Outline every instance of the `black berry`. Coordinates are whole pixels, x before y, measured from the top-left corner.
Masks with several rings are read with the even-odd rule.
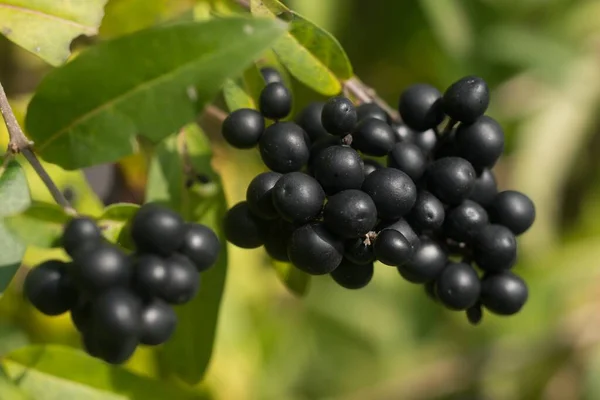
[[[272,219],[277,218],[278,214],[273,204],[272,191],[273,188],[282,175],[276,172],[265,172],[258,175],[252,180],[247,189],[246,195],[246,199],[248,206],[253,214],[263,219]]]
[[[469,162],[459,157],[446,157],[435,161],[427,170],[427,181],[429,191],[437,197],[444,203],[451,205],[455,205],[459,204],[471,194],[475,183],[476,175],[475,171]]]
[[[213,230],[206,226],[198,223],[187,223],[185,226],[185,233],[183,243],[178,252],[190,259],[197,269],[201,272],[206,270],[215,264],[218,258],[221,245],[217,236]]]
[[[155,203],[146,203],[136,213],[132,220],[131,231],[132,238],[138,251],[159,254],[164,256],[168,256],[182,245],[185,231],[183,218],[177,213],[165,207],[160,206]]]
[[[309,146],[305,139],[305,132],[300,126],[292,122],[278,122],[268,127],[262,136],[259,143],[260,154],[265,165],[270,169],[276,172],[283,173],[298,171],[307,163],[310,155]]]
[[[266,85],[261,92],[259,99],[259,108],[262,115],[266,118],[277,120],[285,118],[290,113],[292,106],[292,98],[291,94],[284,84],[280,82],[273,82]]]
[[[485,207],[489,206],[492,202],[498,192],[496,180],[494,174],[491,170],[487,169],[483,169],[478,177],[476,178],[473,190],[468,198],[476,202]]]
[[[139,298],[129,290],[122,288],[115,288],[108,291],[96,298],[92,304],[92,322],[94,330],[99,331],[101,337],[120,339],[124,340],[130,337],[137,337],[140,331],[141,323],[141,302]]]
[[[387,122],[389,118],[386,112],[380,107],[374,103],[362,103],[356,108],[358,121],[360,121],[371,118],[378,119],[382,121]]]
[[[96,295],[107,290],[117,287],[124,287],[129,284],[132,274],[132,269],[130,264],[130,260],[124,252],[118,247],[108,243],[105,243],[97,247],[80,249],[75,255],[73,261],[75,262],[69,266],[69,272],[77,285],[85,294]]]
[[[347,146],[332,146],[324,149],[316,156],[312,165],[312,172],[327,194],[331,195],[343,190],[350,189],[360,189],[364,180],[365,175],[363,163],[358,153],[353,149]]]
[[[404,264],[410,260],[413,254],[414,249],[406,238],[398,231],[391,229],[385,229],[379,233],[375,241],[374,248],[374,252],[376,259],[384,264],[392,266],[399,266]]]
[[[456,131],[455,142],[458,155],[466,159],[476,168],[481,168],[492,167],[500,157],[504,149],[504,134],[500,125],[493,118],[483,115],[471,124],[460,124]]]
[[[431,153],[435,147],[437,143],[437,136],[434,130],[432,129],[422,132],[415,133],[413,142],[426,154]]]
[[[331,136],[323,126],[321,120],[322,111],[325,104],[324,102],[312,102],[303,109],[295,118],[296,123],[301,126],[308,135],[313,143],[321,138]]]
[[[374,270],[373,263],[359,265],[352,262],[344,258],[341,263],[335,270],[330,273],[335,282],[346,289],[359,289],[368,285],[372,278]]]
[[[420,242],[414,250],[412,257],[408,262],[398,267],[399,272],[403,278],[412,283],[424,283],[429,282],[437,278],[437,277],[444,268],[447,262],[448,255],[441,245],[429,238],[423,237]]]
[[[483,311],[481,305],[482,304],[477,303],[476,304],[466,310],[466,312],[467,318],[470,324],[474,325],[478,325],[481,321],[483,317]]]
[[[70,311],[71,319],[75,327],[79,332],[83,333],[87,331],[91,328],[92,314],[92,302],[80,298]]]
[[[322,112],[322,125],[329,133],[340,136],[350,133],[354,128],[357,122],[357,112],[354,106],[350,100],[342,96],[338,96],[328,100],[324,106]]]
[[[416,144],[410,143],[401,143],[396,143],[389,153],[387,159],[387,163],[388,167],[399,169],[405,173],[414,181],[419,180],[423,175],[427,166],[427,159],[424,153]]]
[[[518,313],[526,302],[528,298],[528,288],[524,281],[518,276],[508,271],[492,274],[485,276],[482,282],[481,300],[484,306],[490,311],[499,315],[512,315]]]
[[[392,129],[391,126],[384,121],[374,118],[369,118],[359,122],[352,134],[352,147],[360,151],[364,154],[377,157],[386,155],[393,147],[396,142],[396,138]]]
[[[444,224],[444,232],[447,237],[459,242],[470,242],[476,237],[479,231],[488,224],[489,220],[486,210],[476,202],[469,200],[465,200],[459,205],[454,207],[447,212],[446,218]]]
[[[356,238],[352,239],[348,239],[345,243],[344,257],[348,260],[355,264],[360,264],[362,265],[372,263],[376,260],[373,249],[373,245],[365,243],[365,238]]]
[[[330,231],[343,238],[353,238],[362,236],[373,229],[377,222],[377,210],[375,204],[369,195],[359,190],[353,189],[349,189],[338,193],[330,197],[324,209],[323,220],[324,224]]]
[[[283,81],[282,77],[278,70],[272,67],[261,67],[260,72],[266,84],[268,84],[276,82],[282,83]]]
[[[445,113],[451,118],[457,121],[468,123],[474,122],[478,118],[484,114],[489,104],[489,90],[485,81],[479,77],[473,76],[467,76],[453,83],[445,92],[443,98],[443,108]]]
[[[441,272],[436,281],[436,293],[440,302],[450,309],[455,310],[465,310],[471,307],[477,303],[481,290],[481,284],[478,276],[476,272],[470,265],[463,263],[449,263]]]
[[[394,220],[383,221],[376,227],[375,231],[380,231],[386,229],[392,229],[396,230],[402,234],[409,242],[414,249],[419,245],[420,241],[419,237],[407,220],[403,218],[398,219]]]
[[[73,256],[76,251],[81,247],[90,245],[94,246],[103,241],[102,233],[94,220],[88,217],[78,217],[71,219],[66,225],[62,237],[62,246],[69,255]]]
[[[53,316],[62,314],[66,312],[76,305],[78,297],[77,292],[70,280],[67,274],[66,264],[58,260],[48,260],[29,271],[26,277],[23,290],[25,295],[31,304],[44,314]]]
[[[90,331],[83,334],[84,347],[89,354],[93,356],[101,359],[108,363],[117,365],[125,362],[132,356],[136,349],[138,344],[137,338],[132,336],[124,338],[103,336],[96,332]]]
[[[410,211],[416,201],[417,193],[416,187],[414,183],[407,174],[401,171],[393,168],[382,168],[371,173],[364,181],[362,188],[374,201],[380,218],[391,220],[402,217]]]
[[[225,140],[233,147],[241,149],[248,149],[254,147],[258,144],[259,140],[265,129],[265,124],[264,117],[257,111],[253,109],[244,108],[233,111],[226,117],[222,125],[222,134]]]
[[[200,274],[192,262],[186,257],[179,254],[174,254],[167,259],[169,276],[168,281],[162,296],[164,300],[171,304],[183,304],[189,302],[196,294],[199,289],[200,281]]]
[[[177,322],[177,316],[173,308],[163,301],[158,299],[154,299],[144,306],[141,312],[141,322],[139,340],[141,344],[150,345],[158,345],[167,341],[174,333]]]
[[[336,269],[342,260],[344,248],[342,240],[338,238],[326,229],[322,223],[311,223],[303,226],[295,230],[291,236],[288,248],[288,255],[290,260],[296,267],[305,272],[314,275],[320,275],[329,273]]]
[[[234,206],[226,213],[224,221],[224,231],[226,239],[237,247],[249,249],[260,247],[264,242],[268,227],[266,222],[253,215],[250,211],[246,202],[240,202]]]
[[[288,262],[289,258],[287,252],[289,241],[294,230],[294,226],[291,224],[281,220],[277,220],[272,223],[265,239],[264,247],[268,255],[272,258],[279,261]]]
[[[391,126],[395,137],[397,142],[401,142],[410,143],[414,142],[416,134],[419,133],[413,130],[404,124],[399,122],[395,122],[391,124]]]
[[[535,207],[531,199],[521,192],[509,190],[498,193],[491,204],[490,209],[490,215],[492,222],[505,226],[511,230],[516,235],[522,234],[531,227],[535,219]]]
[[[321,212],[325,198],[325,194],[322,188],[317,181],[309,175],[299,172],[292,172],[281,177],[273,189],[273,203],[279,214],[286,221],[299,224],[308,222],[316,218]]]
[[[165,289],[168,283],[169,277],[168,263],[165,259],[159,256],[150,254],[141,254],[136,257],[134,264],[133,280],[136,288],[139,292],[149,297],[163,297]]]
[[[474,260],[481,269],[491,272],[499,271],[509,269],[515,264],[517,256],[517,243],[514,234],[506,227],[492,224],[484,227],[480,230],[474,240],[473,253]]]
[[[399,111],[405,124],[411,128],[419,132],[434,128],[441,123],[444,117],[441,94],[437,89],[430,85],[426,84],[415,84],[405,89],[400,97],[399,106]]]
[[[364,175],[365,177],[369,175],[376,170],[384,167],[380,163],[375,160],[371,159],[365,159],[363,160],[364,170]]]
[[[425,191],[419,191],[417,197],[415,204],[407,218],[410,222],[411,226],[421,232],[426,231],[435,231],[441,227],[445,218],[445,211],[443,203],[429,192]]]

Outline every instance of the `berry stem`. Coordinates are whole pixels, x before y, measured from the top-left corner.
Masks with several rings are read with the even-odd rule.
[[[398,112],[387,104],[382,98],[378,96],[374,89],[371,88],[362,82],[357,76],[353,76],[353,77],[343,82],[344,89],[355,96],[361,103],[367,103],[372,102],[376,104],[386,112],[395,121],[400,121],[400,116]]]
[[[30,164],[46,186],[54,199],[66,212],[72,215],[76,215],[77,213],[51,178],[37,157],[33,150],[33,142],[29,140],[23,132],[19,124],[9,103],[4,87],[0,84],[0,111],[3,117],[9,136],[9,143],[5,157],[8,159],[13,157],[20,152]]]

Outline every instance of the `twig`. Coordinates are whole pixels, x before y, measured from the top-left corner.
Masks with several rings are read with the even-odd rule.
[[[344,90],[352,94],[362,103],[367,103],[372,102],[376,104],[386,112],[395,121],[399,121],[400,117],[399,113],[385,102],[382,98],[378,96],[375,90],[364,84],[358,77],[355,76],[343,82]]]
[[[226,112],[219,108],[213,105],[208,105],[204,110],[204,114],[221,123],[225,120],[228,114]]]
[[[9,138],[8,148],[5,157],[10,158],[19,153],[22,153],[46,186],[54,199],[66,212],[73,215],[77,214],[63,194],[53,181],[33,151],[33,142],[26,137],[18,123],[11,107],[4,89],[0,82],[0,111],[7,127]]]

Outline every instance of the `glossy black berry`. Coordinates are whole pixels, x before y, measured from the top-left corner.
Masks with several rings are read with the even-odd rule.
[[[323,188],[326,194],[331,195],[343,190],[352,189],[360,189],[364,180],[365,175],[363,163],[358,153],[353,149],[347,146],[332,146],[324,149],[317,155],[312,164],[312,171],[314,176]]]
[[[71,308],[70,312],[71,320],[75,328],[80,332],[84,332],[91,328],[92,314],[92,305],[91,301],[84,300],[79,298],[75,305]]]
[[[276,82],[282,83],[283,81],[282,77],[278,70],[272,67],[263,67],[259,70],[266,84],[268,84]]]
[[[263,244],[268,229],[268,225],[266,221],[260,219],[252,214],[246,202],[240,202],[227,211],[224,221],[224,231],[226,239],[237,247],[249,249],[259,247]]]
[[[279,122],[268,127],[261,138],[259,144],[259,148],[262,159],[265,165],[274,172],[284,173],[298,171],[307,163],[310,155],[309,146],[305,139],[305,132],[300,126],[292,122]]]
[[[410,222],[411,226],[421,232],[426,231],[435,231],[439,229],[444,222],[445,216],[445,209],[443,203],[429,192],[425,191],[419,191],[417,197],[415,204],[407,218]]]
[[[282,175],[279,173],[270,171],[259,174],[251,181],[247,189],[246,195],[246,199],[248,206],[253,214],[263,219],[272,219],[277,218],[278,214],[273,204],[272,191],[273,188]]]
[[[58,260],[48,260],[29,271],[26,277],[23,290],[26,297],[34,307],[44,314],[52,316],[63,314],[76,305],[78,297],[77,292],[67,274],[66,264]]]
[[[498,193],[495,197],[489,209],[492,222],[505,226],[511,230],[516,235],[522,234],[530,228],[534,222],[536,213],[534,204],[528,196],[518,191],[509,190]]]
[[[414,249],[419,245],[420,241],[419,237],[407,220],[403,218],[400,218],[395,220],[382,221],[376,226],[375,231],[379,232],[385,229],[392,229],[396,230],[402,234],[409,242]]]
[[[467,76],[453,83],[445,92],[443,98],[443,108],[445,113],[451,118],[457,121],[468,123],[474,122],[478,118],[484,114],[489,104],[489,88],[484,80],[475,76]]]
[[[330,231],[343,238],[354,238],[362,236],[373,229],[377,222],[377,210],[375,204],[369,195],[359,190],[353,189],[349,189],[338,193],[330,197],[324,209],[323,217],[323,221],[325,225]]]
[[[488,310],[499,315],[512,315],[518,313],[526,302],[528,298],[528,289],[526,283],[518,276],[508,271],[498,273],[490,274],[484,277],[482,281],[481,301]]]
[[[123,251],[118,247],[108,243],[105,243],[99,246],[79,250],[75,255],[73,259],[74,263],[69,265],[69,272],[77,285],[85,294],[94,295],[116,287],[125,287],[130,283],[132,272],[131,261]]]
[[[477,303],[481,290],[481,284],[478,276],[476,272],[470,265],[463,263],[450,263],[444,267],[436,281],[436,291],[438,300],[448,308],[454,310],[465,310],[471,307]]]
[[[374,244],[374,253],[377,260],[384,264],[392,266],[399,266],[408,262],[412,257],[414,249],[406,238],[398,231],[391,229],[385,229],[378,234]]]
[[[390,125],[384,121],[374,118],[368,118],[359,122],[352,134],[352,147],[360,151],[364,154],[377,157],[386,155],[393,147],[396,142],[396,137]]]
[[[292,97],[290,92],[282,82],[273,82],[266,85],[261,92],[259,99],[259,108],[262,115],[266,118],[277,120],[284,118],[290,113],[292,106]]]
[[[140,254],[135,258],[134,265],[133,280],[136,290],[148,297],[162,297],[165,289],[168,283],[169,277],[168,263],[164,258],[156,255],[148,254]]]
[[[468,320],[471,325],[478,325],[481,321],[483,317],[483,311],[481,305],[482,304],[477,303],[476,304],[466,310],[466,315]]]
[[[435,128],[441,123],[444,117],[441,94],[435,87],[427,84],[415,84],[405,89],[400,97],[399,106],[399,111],[405,124],[411,128],[420,132]]]
[[[350,239],[345,242],[344,249],[344,257],[353,263],[362,265],[372,263],[376,260],[374,253],[372,244],[366,244],[364,236],[359,238]]]
[[[180,247],[183,241],[184,235],[184,222],[182,217],[174,211],[154,203],[146,203],[136,213],[132,220],[131,231],[131,235],[137,250],[141,252],[148,252],[167,256]]]
[[[365,177],[369,175],[376,170],[384,167],[380,163],[375,160],[371,159],[364,159],[363,161],[364,171],[364,175]]]
[[[301,126],[308,135],[313,143],[323,137],[331,136],[323,126],[321,120],[322,111],[325,104],[324,102],[312,102],[299,112],[295,119],[296,123]]]
[[[268,255],[272,258],[279,261],[288,262],[289,258],[287,252],[288,245],[292,234],[295,229],[293,225],[282,220],[277,220],[272,223],[265,239],[264,247]]]
[[[415,137],[418,132],[414,131],[403,123],[394,122],[391,125],[395,137],[397,142],[407,142],[411,143],[414,141]]]
[[[70,220],[65,226],[62,237],[61,244],[67,253],[72,256],[81,247],[90,245],[94,246],[103,241],[102,233],[94,220],[88,217],[77,217]]]
[[[163,301],[158,299],[153,299],[152,301],[144,305],[141,312],[141,324],[139,336],[139,340],[141,344],[150,345],[158,345],[164,343],[171,337],[175,330],[177,323],[177,316],[172,307]]]
[[[140,331],[141,323],[141,300],[132,292],[124,288],[115,288],[108,291],[96,298],[92,304],[92,319],[93,329],[99,331],[101,337],[112,338],[119,338],[124,339],[130,337],[137,337]]]
[[[363,103],[356,107],[357,114],[357,118],[359,122],[366,119],[372,118],[387,122],[389,118],[386,112],[380,107],[374,103]]]
[[[510,269],[515,263],[517,258],[517,244],[515,236],[509,229],[501,225],[496,225],[492,224],[484,227],[480,230],[475,238],[473,248],[473,256],[474,260],[479,267],[485,271],[494,272]]]
[[[303,226],[295,230],[291,236],[288,248],[288,255],[290,260],[296,267],[305,272],[314,275],[320,275],[329,273],[336,269],[341,262],[343,257],[344,247],[342,240],[327,230],[322,223],[311,223]]]
[[[387,159],[387,163],[388,167],[395,168],[404,172],[414,181],[419,180],[423,175],[427,166],[427,160],[426,156],[420,148],[416,144],[410,143],[401,143],[394,144],[394,146],[389,153]]]
[[[111,364],[118,365],[123,363],[129,359],[134,353],[138,345],[138,341],[137,338],[132,336],[123,338],[102,336],[99,332],[86,332],[83,336],[84,346],[87,352],[91,355]]]
[[[399,272],[403,278],[412,283],[424,283],[429,282],[437,278],[446,265],[448,256],[443,247],[435,241],[429,238],[423,237],[420,242],[414,250],[412,257],[408,262],[398,267]]]
[[[469,199],[474,201],[485,207],[489,206],[492,202],[498,192],[496,180],[494,174],[491,170],[487,169],[483,169],[475,181],[474,187],[470,195],[469,194]]]
[[[300,172],[292,172],[281,177],[273,189],[273,203],[279,214],[283,219],[289,222],[299,224],[308,222],[316,218],[321,212],[325,198],[325,194],[319,182],[310,176]]]
[[[493,118],[483,115],[471,124],[460,124],[456,131],[455,141],[458,155],[466,159],[476,168],[481,168],[492,167],[500,157],[504,149],[504,133],[500,125]]]
[[[357,122],[357,112],[352,102],[348,99],[342,96],[338,96],[328,100],[324,106],[322,112],[322,125],[328,132],[335,135],[342,136],[352,132]]]
[[[444,232],[447,237],[459,242],[470,242],[478,235],[479,231],[489,223],[488,215],[485,209],[477,203],[471,200],[465,200],[459,205],[448,210],[444,224]]]
[[[233,147],[241,149],[248,149],[254,147],[258,144],[259,140],[265,129],[265,123],[264,118],[257,110],[246,108],[242,108],[234,111],[226,117],[222,125],[222,134],[225,140]]]
[[[397,219],[403,216],[409,212],[415,203],[417,195],[416,187],[414,183],[407,174],[399,170],[392,168],[382,168],[371,173],[364,181],[362,188],[374,201],[380,218],[390,220]]]
[[[198,223],[187,223],[185,226],[185,232],[183,244],[177,251],[187,257],[196,267],[200,272],[205,271],[215,264],[218,258],[221,245],[217,236],[213,230],[206,226]]]
[[[336,283],[347,289],[359,289],[368,285],[372,278],[374,270],[373,263],[365,264],[356,264],[346,259],[344,259],[336,269],[331,272],[331,276]]]
[[[435,161],[427,170],[427,178],[428,190],[446,204],[453,205],[458,205],[470,195],[474,187],[476,176],[475,171],[470,163],[464,159],[457,157],[446,157]]]
[[[426,154],[430,154],[436,146],[437,142],[437,136],[434,130],[432,129],[422,132],[415,133],[413,142]]]
[[[170,304],[184,304],[193,299],[199,289],[200,281],[200,274],[192,262],[185,256],[178,254],[174,254],[167,259],[169,278],[165,289],[164,289],[162,298]]]

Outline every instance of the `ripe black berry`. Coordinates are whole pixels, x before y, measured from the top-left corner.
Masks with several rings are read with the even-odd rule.
[[[278,214],[273,204],[272,195],[272,190],[275,185],[282,175],[276,172],[265,172],[258,175],[252,180],[247,189],[246,195],[246,199],[248,206],[253,214],[263,219],[272,219],[277,218]]]
[[[415,140],[415,135],[419,132],[416,132],[404,124],[399,122],[395,122],[391,124],[391,126],[395,137],[397,142],[406,142],[411,143]]]
[[[338,96],[328,100],[324,106],[322,112],[322,125],[329,133],[340,136],[350,133],[354,128],[357,122],[357,112],[354,106],[350,100],[342,96]]]
[[[376,156],[385,156],[393,147],[396,142],[396,138],[391,126],[384,121],[374,118],[368,118],[359,122],[352,134],[352,147],[367,155]]]
[[[416,144],[410,143],[401,143],[396,143],[389,153],[387,159],[387,163],[388,167],[399,169],[405,173],[414,181],[419,180],[423,175],[426,169],[427,163],[427,159],[424,153]]]
[[[117,365],[125,362],[132,356],[136,349],[138,344],[138,341],[136,337],[129,337],[123,338],[102,336],[96,332],[88,332],[83,335],[84,345],[85,348],[88,353],[103,360],[108,363]]]
[[[187,223],[185,226],[185,233],[182,246],[177,250],[191,261],[200,272],[205,271],[216,263],[220,249],[220,243],[218,238],[213,230],[204,225],[196,223]]]
[[[445,92],[443,98],[443,108],[445,113],[451,118],[457,121],[468,123],[474,122],[478,118],[484,114],[489,104],[489,90],[485,81],[479,77],[473,76],[467,76],[453,83]]]
[[[268,84],[276,82],[282,83],[283,81],[282,77],[278,70],[272,67],[261,67],[260,72],[266,84]]]
[[[494,174],[491,170],[487,169],[483,169],[480,174],[475,181],[475,184],[473,190],[468,198],[476,202],[485,207],[489,206],[492,202],[498,192],[496,180]]]
[[[288,248],[288,255],[291,262],[298,268],[307,273],[314,275],[320,275],[332,272],[342,262],[344,247],[342,241],[326,229],[322,223],[311,223],[303,226],[295,230],[291,236]]]
[[[363,163],[358,153],[353,149],[347,146],[330,146],[319,152],[312,164],[312,171],[314,176],[321,185],[327,194],[331,195],[343,190],[350,189],[360,189],[364,180],[365,175]]]
[[[261,138],[259,144],[260,153],[263,161],[268,168],[279,173],[284,173],[298,171],[307,163],[310,154],[309,147],[305,139],[305,133],[301,127],[293,122],[280,122],[272,125],[267,128]]]
[[[322,111],[325,104],[324,102],[312,102],[303,109],[295,118],[296,123],[301,126],[308,135],[313,143],[321,138],[330,136],[323,126],[321,120]]]
[[[404,264],[411,259],[414,250],[407,239],[398,231],[391,229],[385,229],[379,233],[375,241],[374,248],[374,253],[377,260],[384,264],[392,266],[399,266]]]
[[[261,136],[265,129],[265,124],[264,117],[257,111],[253,109],[243,108],[234,111],[226,117],[222,125],[222,134],[225,140],[233,147],[241,149],[248,149],[257,145]]]
[[[156,296],[161,298],[164,294],[164,291],[168,283],[169,277],[168,263],[163,257],[150,254],[140,254],[135,259],[134,264],[133,281],[137,290],[147,296],[152,297]]]
[[[426,191],[419,191],[417,197],[415,204],[407,218],[410,222],[411,226],[419,231],[435,231],[441,227],[445,218],[445,211],[443,203],[430,193]]]
[[[91,327],[92,315],[92,305],[91,301],[84,300],[79,298],[75,305],[71,308],[70,313],[71,319],[75,327],[79,332],[83,333],[87,331]]]
[[[383,221],[376,227],[375,231],[381,231],[385,229],[392,229],[396,230],[402,234],[409,242],[414,249],[420,244],[420,239],[410,224],[404,218],[400,218],[396,220],[387,221]]]
[[[62,314],[66,312],[76,305],[78,297],[76,289],[72,284],[67,274],[65,262],[57,260],[48,260],[35,267],[28,273],[24,283],[24,294],[34,307],[44,314],[53,316]]]
[[[114,288],[97,297],[92,304],[92,319],[93,329],[100,332],[100,337],[125,339],[129,337],[137,337],[140,331],[141,323],[140,313],[141,309],[141,300],[129,290],[122,288]]]
[[[308,222],[316,218],[321,212],[325,198],[325,194],[322,188],[316,180],[309,175],[299,172],[292,172],[281,177],[273,189],[273,203],[279,214],[286,221],[299,224]]]
[[[169,276],[167,284],[163,292],[163,299],[171,304],[183,304],[189,302],[195,295],[199,289],[200,281],[200,274],[192,262],[185,256],[178,254],[174,254],[167,259]]]
[[[435,147],[437,143],[437,136],[434,130],[431,129],[426,131],[422,132],[415,133],[414,139],[414,143],[426,154],[431,153]]]
[[[168,256],[182,245],[184,234],[184,222],[181,216],[177,213],[165,207],[160,206],[154,203],[146,203],[136,213],[132,220],[131,233],[132,238],[138,251],[159,254],[164,256]]]
[[[380,107],[374,103],[362,103],[356,108],[357,114],[357,120],[360,121],[371,118],[378,119],[382,121],[387,122],[389,118],[386,112]]]
[[[348,239],[345,243],[344,257],[353,263],[362,265],[372,263],[376,260],[373,249],[373,246],[365,243],[365,238],[361,238]]]
[[[262,115],[267,118],[277,120],[284,118],[290,113],[292,105],[292,95],[282,82],[273,82],[266,85],[261,92],[259,99],[259,108]]]
[[[331,276],[337,284],[347,289],[359,289],[365,287],[372,279],[374,270],[373,263],[365,264],[362,265],[356,264],[344,258],[341,263],[335,270],[331,272]]]
[[[481,290],[481,284],[478,276],[476,272],[470,265],[463,263],[450,263],[444,267],[436,281],[436,293],[440,302],[450,309],[455,310],[465,310],[471,307],[477,303]]]
[[[483,311],[481,305],[482,304],[477,303],[476,304],[466,310],[466,315],[468,320],[470,324],[474,325],[478,325],[481,321],[483,317]]]
[[[467,161],[458,157],[446,157],[435,161],[427,170],[427,181],[429,191],[437,197],[444,203],[451,205],[458,205],[471,194],[475,183],[476,175],[472,165]]]
[[[144,306],[141,312],[141,324],[139,338],[140,344],[151,345],[158,345],[167,341],[172,335],[175,330],[177,322],[177,316],[173,308],[163,301],[158,299],[154,299]]]
[[[265,239],[264,247],[268,255],[272,258],[279,261],[288,262],[289,258],[287,252],[288,245],[292,234],[295,229],[293,225],[282,220],[277,220],[272,223]]]
[[[517,243],[514,234],[506,227],[492,224],[484,227],[479,231],[474,241],[473,252],[474,260],[481,269],[491,272],[499,271],[509,269],[515,264],[517,256]]]
[[[399,105],[399,111],[405,124],[411,128],[419,132],[434,128],[441,123],[444,117],[444,113],[442,107],[441,94],[437,89],[430,85],[426,84],[415,84],[405,89],[400,98]]]
[[[246,202],[240,202],[234,206],[226,213],[224,221],[224,231],[226,239],[237,247],[249,249],[259,247],[263,244],[267,230],[267,223],[252,214]]]
[[[412,283],[426,283],[436,279],[447,263],[447,253],[438,243],[429,238],[423,237],[420,242],[414,250],[412,258],[406,263],[398,267],[399,272],[403,278]]]
[[[490,209],[490,217],[493,222],[507,227],[516,235],[522,234],[531,227],[535,219],[535,208],[534,204],[529,197],[522,193],[517,191],[508,190],[498,193],[491,204]]]
[[[330,197],[324,209],[323,220],[324,224],[330,231],[343,238],[353,238],[365,235],[368,232],[373,229],[377,222],[377,210],[375,204],[369,195],[359,190],[353,189],[349,189],[338,193]]]
[[[491,274],[484,277],[482,281],[481,301],[486,308],[492,312],[499,315],[512,315],[519,312],[528,299],[528,289],[526,283],[518,276],[508,271]]]
[[[416,186],[409,176],[399,170],[392,168],[382,168],[371,173],[364,181],[362,188],[374,201],[380,218],[391,220],[399,218],[408,213],[413,206],[416,200],[417,194]]]
[[[62,246],[71,257],[80,247],[101,243],[103,239],[101,231],[94,220],[88,217],[78,217],[71,219],[66,225],[62,237]]]
[[[378,162],[372,159],[365,159],[363,160],[364,170],[364,175],[365,177],[369,175],[376,170],[379,169],[383,168],[383,165],[382,165]]]
[[[459,242],[471,242],[481,229],[487,225],[489,221],[487,213],[484,208],[474,201],[468,200],[464,200],[461,204],[450,209],[447,213],[444,225],[444,232],[447,237]]]
[[[117,287],[124,287],[129,284],[132,273],[130,261],[125,253],[118,247],[108,243],[105,243],[96,247],[80,249],[75,255],[73,261],[75,262],[69,266],[69,272],[77,285],[85,294],[95,295],[107,290]]]
[[[476,168],[492,167],[500,157],[504,149],[504,134],[500,125],[492,118],[484,115],[471,124],[460,124],[456,131],[455,142],[458,155],[466,159]]]

